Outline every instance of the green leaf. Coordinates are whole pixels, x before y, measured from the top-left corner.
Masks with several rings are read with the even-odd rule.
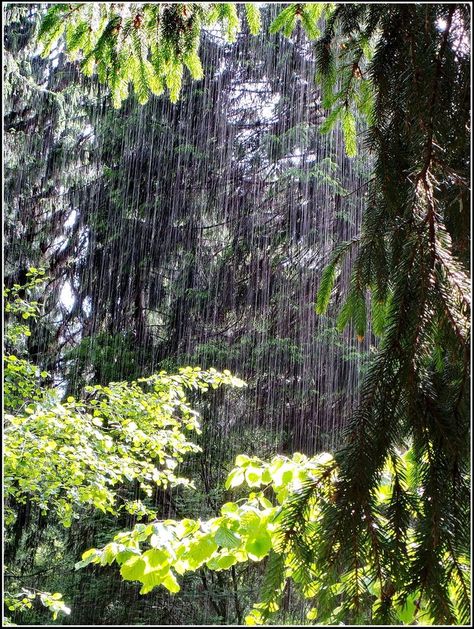
[[[353,292],[350,292],[343,305],[340,311],[336,320],[336,328],[338,332],[342,332],[352,318],[354,310],[354,296]]]
[[[82,556],[82,560],[76,563],[75,564],[75,570],[78,570],[88,565],[92,562],[98,557],[98,553],[96,549],[90,549],[86,551],[85,551]]]
[[[59,22],[63,20],[63,16],[62,13],[68,10],[68,4],[64,3],[59,3],[52,7],[48,11],[44,16],[40,24],[37,37],[39,41],[42,41],[45,36],[52,30],[54,30]]]
[[[242,454],[241,454],[236,457],[235,461],[235,465],[239,467],[242,467],[247,465],[250,464],[250,457],[246,455]]]
[[[259,468],[249,464],[245,471],[245,479],[249,487],[259,487],[262,483],[262,470]]]
[[[135,581],[142,581],[144,573],[146,566],[145,560],[140,556],[134,556],[125,562],[122,566],[120,572],[124,580]]]
[[[373,333],[377,336],[381,336],[384,332],[386,320],[386,302],[377,300],[374,295],[372,295],[371,304],[371,313],[372,329]]]
[[[348,157],[355,157],[357,152],[356,139],[356,123],[354,114],[346,107],[343,112],[341,117],[344,140],[346,153]]]
[[[245,3],[246,18],[249,28],[249,30],[252,35],[256,35],[260,32],[261,26],[261,21],[260,8],[253,3]]]
[[[159,569],[168,568],[169,566],[170,557],[169,553],[162,549],[150,549],[143,553],[142,557],[151,568],[155,569]]]
[[[272,547],[272,542],[270,536],[264,529],[260,529],[259,535],[251,539],[249,539],[245,546],[245,549],[252,560],[257,561],[261,560],[262,558],[266,556]]]
[[[270,25],[269,32],[273,34],[283,29],[286,36],[290,35],[294,28],[296,24],[296,6],[293,4],[282,10]]]
[[[190,568],[194,569],[198,567],[208,560],[217,549],[218,547],[216,542],[212,538],[210,534],[208,534],[192,542],[189,547],[187,558]]]
[[[342,105],[334,108],[327,116],[323,123],[319,127],[319,133],[325,134],[332,130],[332,129],[339,118],[342,109]]]
[[[196,80],[203,78],[203,70],[202,66],[201,61],[197,52],[193,51],[184,57],[184,61],[186,66],[190,72],[192,78]]]
[[[234,513],[238,512],[239,508],[237,504],[232,502],[226,502],[221,508],[221,513],[224,514],[230,513]]]
[[[172,593],[176,593],[180,591],[180,587],[174,575],[170,570],[162,581],[162,585]]]
[[[216,543],[225,548],[236,548],[240,546],[240,538],[235,533],[224,526],[220,526],[214,536],[214,539]]]
[[[366,303],[365,294],[357,290],[354,297],[354,307],[353,318],[355,326],[356,333],[359,341],[362,341],[366,333],[367,321],[366,307]]]
[[[313,607],[307,614],[307,616],[306,616],[308,620],[315,620],[317,617],[318,613],[317,608]]]
[[[324,269],[316,299],[315,308],[316,313],[321,315],[325,313],[329,304],[331,295],[334,285],[338,268],[337,261],[331,263]]]
[[[174,60],[169,71],[165,78],[167,89],[168,87],[171,102],[174,103],[178,100],[181,88],[183,71],[183,66],[178,60]]]
[[[317,20],[319,16],[315,17],[315,13],[311,9],[311,5],[306,4],[301,14],[301,22],[307,37],[311,40],[317,39],[320,35],[320,31],[317,24]],[[323,10],[324,6],[320,8]],[[323,4],[321,3],[314,3],[317,4]]]
[[[225,570],[229,568],[237,563],[237,558],[233,555],[223,555],[225,556],[220,556],[217,561],[217,564],[219,568]]]
[[[115,559],[118,553],[118,545],[113,542],[106,545],[103,550],[101,560],[101,565],[110,565]]]
[[[234,488],[242,484],[245,480],[244,471],[241,469],[235,468],[237,469],[232,470],[227,479],[225,483],[225,488],[227,489]]]

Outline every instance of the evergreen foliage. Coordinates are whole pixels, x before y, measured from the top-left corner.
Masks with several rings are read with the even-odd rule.
[[[241,27],[241,21],[235,3],[136,3],[132,4],[79,3],[73,6],[59,3],[49,9],[40,26],[38,38],[43,48],[43,55],[47,56],[63,34],[66,49],[71,59],[81,56],[81,69],[87,75],[97,72],[100,81],[110,87],[114,107],[119,108],[127,97],[130,82],[140,105],[146,103],[151,94],[161,95],[167,87],[172,103],[179,99],[184,66],[188,69],[193,79],[201,79],[203,71],[198,52],[202,28],[220,28],[229,42],[234,42]],[[331,3],[290,4],[277,16],[270,27],[271,34],[282,30],[285,35],[290,36],[299,20],[310,40],[319,36],[318,20],[333,9]],[[253,3],[246,3],[244,11],[250,33],[257,35],[261,24],[260,9]],[[352,152],[354,141],[352,130],[354,122],[346,111],[345,124],[348,146]]]
[[[89,76],[96,70],[100,81],[110,86],[113,105],[118,108],[128,95],[129,85],[131,82],[138,101],[141,105],[148,101],[150,94],[160,95],[167,88],[172,102],[176,102],[180,94],[184,65],[194,79],[202,79],[202,67],[198,52],[202,27],[219,23],[229,41],[234,41],[241,24],[234,3],[155,3],[127,5],[81,3],[74,6],[58,4],[50,8],[40,26],[38,37],[43,46],[43,55],[47,56],[60,37],[64,34],[66,50],[72,59],[81,54],[81,69]],[[251,32],[259,32],[259,13],[250,4],[246,11]]]
[[[464,183],[468,156],[460,157],[459,148],[467,145],[469,106],[465,87],[469,81],[469,57],[462,41],[468,23],[467,6],[430,4],[383,7],[379,5],[338,5],[318,46],[321,76],[328,83],[350,50],[354,55],[353,68],[363,60],[375,97],[366,144],[376,160],[350,291],[337,320],[341,328],[352,318],[359,334],[364,335],[366,291],[371,290],[377,331],[383,331],[381,343],[362,388],[361,401],[347,431],[345,447],[335,456],[341,467],[336,500],[325,508],[321,526],[328,536],[316,551],[316,563],[333,570],[352,565],[354,572],[346,590],[345,605],[357,615],[367,590],[362,569],[370,561],[369,580],[378,580],[382,594],[376,617],[383,623],[393,621],[393,597],[416,595],[429,603],[429,611],[436,624],[466,623],[470,620],[467,575],[459,570],[460,558],[469,554],[469,439],[469,376],[470,308],[468,267],[456,251],[466,234],[455,230],[453,215],[463,211],[468,199]],[[415,529],[415,545],[408,546],[405,536],[412,499],[404,488],[403,477],[392,486],[391,514],[385,526],[376,525],[378,512],[373,493],[386,461],[394,458],[397,445],[413,442],[421,491],[418,500],[420,516]],[[317,305],[322,310],[326,302],[334,263],[326,273]],[[375,52],[368,57],[361,43],[375,37]],[[335,101],[344,99],[347,108],[357,97],[346,89]],[[450,595],[454,589],[460,599],[455,609]],[[392,565],[394,544],[399,564]],[[352,82],[358,80],[353,69]]]

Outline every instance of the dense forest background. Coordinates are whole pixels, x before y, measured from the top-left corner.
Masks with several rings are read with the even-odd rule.
[[[264,7],[262,34],[239,33],[237,42],[229,45],[218,33],[204,33],[201,54],[206,73],[203,81],[187,83],[177,105],[159,97],[142,106],[130,98],[118,112],[109,106],[106,91],[93,79],[84,79],[59,48],[48,60],[33,56],[40,6],[9,6],[6,15],[6,237],[6,284],[22,283],[30,266],[43,267],[51,278],[41,299],[44,315],[36,322],[28,341],[28,354],[68,393],[78,393],[86,382],[105,384],[190,364],[232,370],[249,384],[245,393],[216,394],[204,409],[202,453],[189,471],[203,493],[192,496],[156,495],[156,506],[169,516],[185,516],[191,508],[211,514],[220,502],[223,480],[238,452],[268,454],[301,451],[310,454],[337,446],[346,415],[357,397],[357,384],[366,353],[375,340],[370,333],[361,342],[351,328],[339,335],[330,317],[318,317],[313,310],[318,278],[334,244],[357,235],[369,167],[365,156],[346,158],[340,130],[321,135],[317,126],[324,120],[311,46],[301,30],[290,41],[282,35],[268,36],[267,29],[281,7]],[[110,531],[100,517],[89,518],[68,534],[50,531],[47,520],[25,506],[7,550],[7,559],[36,573],[35,559],[53,535],[59,545],[54,570],[45,567],[45,589],[61,589],[74,611],[68,621],[80,624],[114,622],[236,622],[232,585],[223,578],[192,579],[177,602],[159,592],[143,599],[117,575],[103,574],[96,579],[72,572],[79,550]],[[258,574],[239,576],[238,598],[257,592]],[[347,281],[347,269],[339,278],[342,288]]]
[[[200,50],[204,79],[186,79],[178,103],[155,95],[144,105],[131,96],[117,109],[111,108],[109,90],[94,77],[85,77],[59,43],[45,59],[38,55],[37,28],[48,4],[7,4],[4,15],[5,285],[25,285],[31,268],[44,269],[48,280],[36,292],[41,315],[31,320],[25,356],[47,374],[47,384],[58,388],[64,397],[86,395],[86,386],[133,379],[190,365],[230,371],[248,383],[244,390],[220,389],[191,399],[201,414],[202,433],[197,441],[202,449],[179,465],[179,472],[194,481],[196,489],[158,487],[146,501],[162,518],[213,517],[230,495],[223,484],[239,452],[264,458],[299,451],[309,456],[339,448],[351,413],[360,401],[360,385],[379,343],[369,319],[362,335],[354,322],[340,327],[336,317],[350,288],[355,255],[350,248],[338,272],[327,314],[316,314],[314,305],[323,272],[337,243],[357,240],[374,170],[374,157],[364,150],[368,123],[357,116],[357,156],[348,158],[341,127],[320,131],[328,115],[316,74],[314,45],[300,27],[290,37],[267,30],[285,5],[265,4],[261,10],[262,29],[253,36],[245,19],[235,42],[229,43],[218,29],[203,29]],[[5,541],[6,585],[32,587],[61,592],[73,611],[55,622],[66,624],[240,624],[250,604],[258,599],[264,572],[263,563],[237,565],[228,571],[214,572],[205,567],[181,578],[182,591],[173,595],[158,587],[144,597],[111,566],[73,570],[84,549],[104,544],[119,530],[132,528],[140,519],[138,514],[122,513],[118,518],[89,509],[67,529],[33,503],[19,503]],[[281,623],[303,622],[307,610],[300,595],[287,584],[278,618]],[[465,262],[469,255],[468,212],[458,212],[453,228],[455,253]],[[48,612],[38,605],[11,619],[21,624],[50,623]],[[122,487],[127,498],[142,498],[137,482]],[[460,161],[464,169],[465,146],[459,147]],[[461,208],[469,202],[462,187]]]

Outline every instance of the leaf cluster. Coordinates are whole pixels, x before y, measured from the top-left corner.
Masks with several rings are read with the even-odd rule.
[[[179,99],[185,66],[193,79],[201,79],[203,75],[199,52],[202,30],[221,31],[229,42],[234,42],[241,28],[241,22],[236,3],[136,3],[132,4],[80,3],[73,5],[59,3],[50,8],[44,17],[39,29],[38,40],[42,47],[42,56],[48,56],[62,37],[70,60],[79,59],[82,72],[89,77],[96,71],[100,82],[109,85],[114,107],[119,108],[128,95],[130,82],[139,104],[146,104],[151,94],[160,95],[167,89],[172,103]],[[318,20],[332,10],[332,3],[293,3],[283,10],[271,24],[270,33],[281,31],[289,37],[299,21],[310,40],[319,36]],[[260,9],[253,3],[245,3],[244,14],[251,34],[257,35],[261,27]]]

